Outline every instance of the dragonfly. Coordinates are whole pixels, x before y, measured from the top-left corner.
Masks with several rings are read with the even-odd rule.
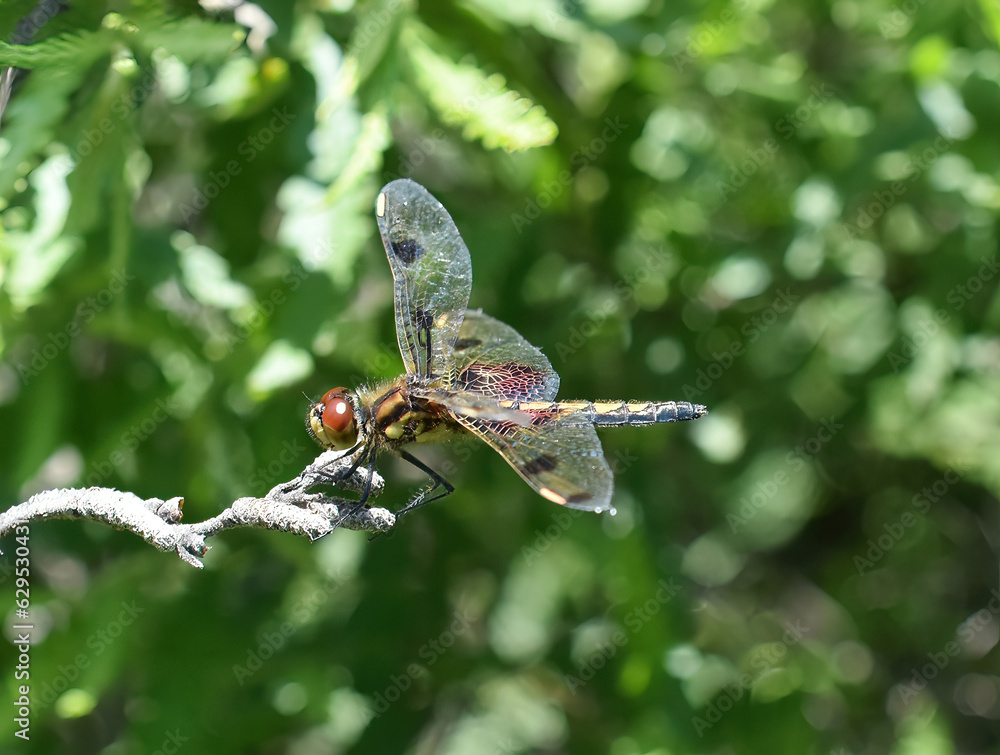
[[[411,443],[440,442],[471,434],[495,449],[527,484],[548,501],[574,509],[613,513],[613,476],[594,427],[638,426],[698,419],[707,413],[706,406],[680,401],[556,401],[560,380],[546,356],[510,326],[475,309],[467,309],[472,285],[470,253],[449,213],[423,186],[407,178],[388,182],[376,199],[377,222],[393,276],[396,333],[406,373],[396,379],[350,390],[344,387],[332,388],[308,408],[306,429],[321,446],[354,456],[346,478],[362,467],[368,469],[367,485],[347,518],[362,510],[369,496],[375,460],[381,453],[394,453],[424,472],[433,482],[397,512],[397,516],[454,492],[453,485],[406,449]]]

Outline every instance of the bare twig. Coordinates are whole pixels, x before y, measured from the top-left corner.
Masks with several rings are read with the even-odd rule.
[[[386,509],[365,507],[352,515],[356,502],[308,491],[315,486],[336,482],[337,486],[356,491],[363,490],[368,481],[368,471],[359,468],[349,477],[339,480],[350,468],[353,459],[335,451],[327,451],[320,455],[295,478],[274,487],[262,498],[241,497],[218,515],[198,523],[181,524],[183,499],[178,497],[165,500],[154,498],[144,500],[133,494],[109,488],[65,489],[44,491],[0,514],[0,536],[29,521],[56,518],[86,518],[107,523],[119,529],[132,531],[160,550],[175,551],[181,559],[198,568],[203,566],[200,559],[208,551],[207,538],[227,529],[246,527],[284,531],[318,540],[336,527],[380,533],[390,530],[395,525],[395,516]],[[382,477],[372,472],[371,495],[376,497],[383,489]]]

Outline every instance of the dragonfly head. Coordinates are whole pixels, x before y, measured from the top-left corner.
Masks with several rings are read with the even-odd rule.
[[[358,426],[355,416],[354,403],[346,388],[339,387],[329,391],[316,403],[311,406],[307,415],[307,427],[315,439],[325,448],[336,450],[346,450],[355,445],[358,439]]]

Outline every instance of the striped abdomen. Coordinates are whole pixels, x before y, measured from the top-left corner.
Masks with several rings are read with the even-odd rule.
[[[636,426],[667,422],[694,420],[708,413],[706,406],[684,402],[592,402],[586,401],[532,402],[500,401],[502,406],[517,409],[533,415],[538,418],[555,419],[571,415],[575,418],[584,417],[595,425],[608,426]]]

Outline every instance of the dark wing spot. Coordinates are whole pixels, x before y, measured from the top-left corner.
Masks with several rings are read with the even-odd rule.
[[[481,345],[482,341],[474,338],[462,338],[455,341],[454,350],[459,351],[463,351]]]
[[[424,251],[417,241],[411,238],[405,238],[391,242],[392,251],[395,256],[405,264],[411,264],[423,255]]]
[[[588,493],[579,493],[571,496],[567,499],[567,503],[573,504],[576,503],[581,503],[588,500],[592,499],[592,494]]]
[[[526,464],[522,466],[522,471],[526,474],[532,475],[542,472],[550,471],[556,467],[557,463],[552,457],[541,455]]]

